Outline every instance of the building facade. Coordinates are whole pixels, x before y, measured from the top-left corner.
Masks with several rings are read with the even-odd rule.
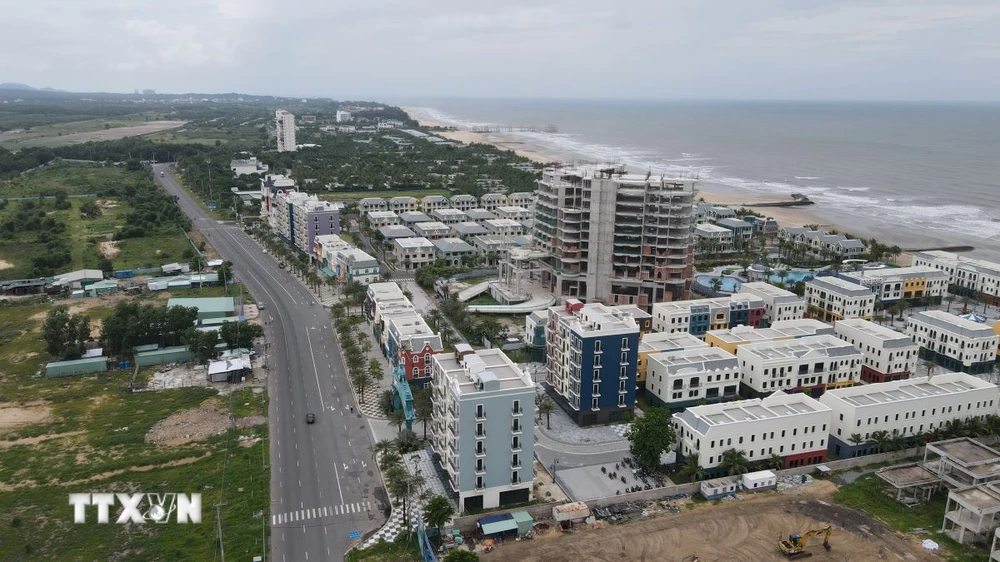
[[[861,318],[869,321],[873,317],[876,297],[872,290],[859,284],[835,277],[821,277],[807,281],[805,291],[806,305],[815,316],[827,322],[833,322],[849,318]]]
[[[415,310],[402,310],[387,313],[385,317],[385,330],[386,336],[384,354],[394,367],[402,367],[407,380],[412,385],[424,387],[432,373],[431,360],[432,356],[443,351],[440,334],[433,331],[422,317]]]
[[[533,462],[535,399],[535,388],[530,376],[525,373],[499,349],[488,349],[475,352],[461,343],[457,352],[433,356],[432,402],[433,406],[432,447],[439,458],[440,468],[447,474],[452,493],[457,497],[459,506],[466,512],[531,501],[534,475]]]
[[[414,271],[423,266],[434,262],[436,258],[436,251],[432,242],[425,238],[421,237],[412,237],[410,238],[398,238],[393,240],[393,254],[396,261],[396,266],[404,271]]]
[[[996,386],[976,377],[963,373],[946,373],[928,377],[920,377],[832,390],[818,400],[832,410],[829,450],[842,459],[878,452],[885,444],[876,442],[879,431],[912,439],[921,434],[944,428],[948,421],[983,417],[1000,413],[1000,395]]]
[[[984,298],[991,304],[995,306],[1000,305],[1000,264],[943,251],[929,251],[916,253],[912,265],[930,267],[945,272],[948,276],[949,289],[952,293],[965,296],[979,296]]]
[[[738,398],[741,375],[739,363],[736,356],[718,348],[705,347],[660,353],[649,354],[646,382],[646,398],[648,403],[668,408],[673,411],[695,405],[701,402],[711,404]]]
[[[830,389],[859,383],[863,356],[854,346],[832,335],[818,335],[791,340],[749,344],[740,346],[736,352],[742,372],[741,394],[750,397],[757,397],[777,391],[805,391],[818,394]]]
[[[857,318],[841,320],[835,323],[834,328],[839,338],[850,343],[863,354],[864,358],[861,373],[861,379],[869,384],[908,379],[915,370],[920,347],[907,335],[864,319]]]
[[[735,327],[741,325],[760,328],[766,315],[764,301],[757,296],[738,293],[728,297],[655,303],[652,307],[652,323],[654,331],[672,333],[688,333],[702,338],[708,331]]]
[[[907,317],[906,332],[920,347],[920,357],[925,360],[934,361],[937,365],[949,370],[975,374],[988,373],[992,371],[997,357],[998,335],[988,326],[964,319],[948,312],[931,310],[918,312]]]
[[[806,309],[805,299],[792,292],[765,282],[748,282],[742,284],[739,291],[742,294],[747,294],[756,296],[763,300],[768,324],[784,321],[800,319],[804,317]]]
[[[278,152],[287,152],[296,150],[296,139],[295,120],[294,115],[285,110],[277,110],[275,116],[275,126],[277,141],[277,148]]]
[[[623,168],[589,169],[546,169],[538,185],[532,234],[537,247],[549,253],[542,270],[542,283],[556,295],[610,304],[635,304],[647,310],[655,303],[682,300],[688,297],[693,270],[694,180],[653,178],[648,175],[626,175]]]
[[[301,251],[312,255],[316,236],[340,234],[340,213],[344,205],[320,200],[315,196],[295,191],[276,191],[271,204],[271,213],[268,220],[273,230]]]
[[[755,343],[783,341],[824,334],[835,334],[834,327],[814,319],[797,319],[778,322],[768,328],[754,328],[750,326],[737,326],[732,328],[713,330],[706,333],[704,337],[705,343],[712,347],[718,347],[730,353],[735,354],[738,347],[748,344]]]
[[[639,352],[637,363],[637,384],[639,388],[644,388],[648,369],[648,359],[651,354],[681,351],[689,349],[699,349],[709,347],[707,343],[696,337],[687,333],[666,333],[655,332],[644,334],[640,333]]]
[[[821,463],[827,459],[827,442],[832,411],[829,407],[802,393],[788,394],[778,392],[766,398],[692,407],[672,415],[679,442],[678,458],[697,454],[700,466],[713,476],[721,473],[722,456],[725,450],[734,449],[745,451],[748,461],[768,460],[774,455],[781,457],[785,468]]]
[[[336,279],[342,283],[356,282],[365,285],[378,281],[380,276],[380,267],[378,262],[375,258],[344,240],[337,235],[321,235],[315,237],[312,257],[318,261],[321,268],[325,274]]]
[[[845,272],[840,273],[840,277],[870,288],[876,296],[877,301],[887,305],[902,300],[932,304],[940,304],[947,289],[949,275],[932,267],[918,266],[901,268],[891,268]]]
[[[629,313],[598,303],[584,304],[576,299],[567,299],[563,305],[549,308],[546,330],[547,382],[558,404],[581,426],[618,420],[634,411],[636,389],[636,373],[639,337],[639,326]]]

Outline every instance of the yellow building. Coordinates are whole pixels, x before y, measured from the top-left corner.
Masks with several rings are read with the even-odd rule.
[[[815,319],[794,319],[774,323],[771,327],[758,329],[748,326],[739,326],[729,329],[713,330],[706,333],[705,342],[712,347],[717,347],[735,355],[738,347],[745,344],[787,340],[803,337],[824,334],[834,334],[834,328],[830,325]]]
[[[637,364],[637,384],[644,388],[646,379],[648,360],[649,354],[709,347],[707,343],[697,337],[685,332],[673,333],[655,332],[642,335],[639,344],[639,354]]]
[[[993,328],[994,332],[1000,335],[1000,320],[998,320],[998,321],[994,323]],[[1000,347],[998,347],[997,354],[999,360],[1000,358]]]

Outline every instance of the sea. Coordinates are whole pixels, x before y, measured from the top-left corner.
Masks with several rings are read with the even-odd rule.
[[[583,163],[621,163],[631,171],[699,178],[699,188],[713,192],[786,198],[793,193],[804,194],[817,203],[808,210],[824,222],[841,225],[856,235],[911,249],[948,246],[973,246],[971,255],[1000,262],[1000,104],[756,101],[594,101],[505,99],[417,99],[393,101],[430,119],[459,126],[489,125],[534,128],[533,132],[499,133],[501,139],[559,160]]]

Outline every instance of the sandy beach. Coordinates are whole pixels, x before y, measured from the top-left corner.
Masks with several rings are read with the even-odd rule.
[[[558,159],[524,147],[518,142],[502,138],[497,135],[458,130],[434,132],[438,136],[466,144],[476,143],[489,144],[505,150],[512,150],[518,155],[543,164],[558,164]],[[811,212],[808,207],[766,207],[755,209],[759,213],[776,219],[781,226],[802,226],[808,224],[817,224],[823,229],[834,229],[841,233],[848,230],[844,227],[824,221]],[[719,193],[699,189],[698,197],[708,203],[733,206],[748,205],[764,201],[774,201],[776,197],[739,195]],[[407,108],[401,108],[424,127],[449,127],[449,124],[429,119],[418,111]]]

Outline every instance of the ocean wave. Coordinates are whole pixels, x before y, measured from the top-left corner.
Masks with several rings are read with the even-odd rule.
[[[865,192],[870,191],[871,187],[851,187],[837,186],[837,189],[850,192]]]
[[[794,176],[795,179],[800,180],[819,180],[824,178],[817,176],[816,176]]]

